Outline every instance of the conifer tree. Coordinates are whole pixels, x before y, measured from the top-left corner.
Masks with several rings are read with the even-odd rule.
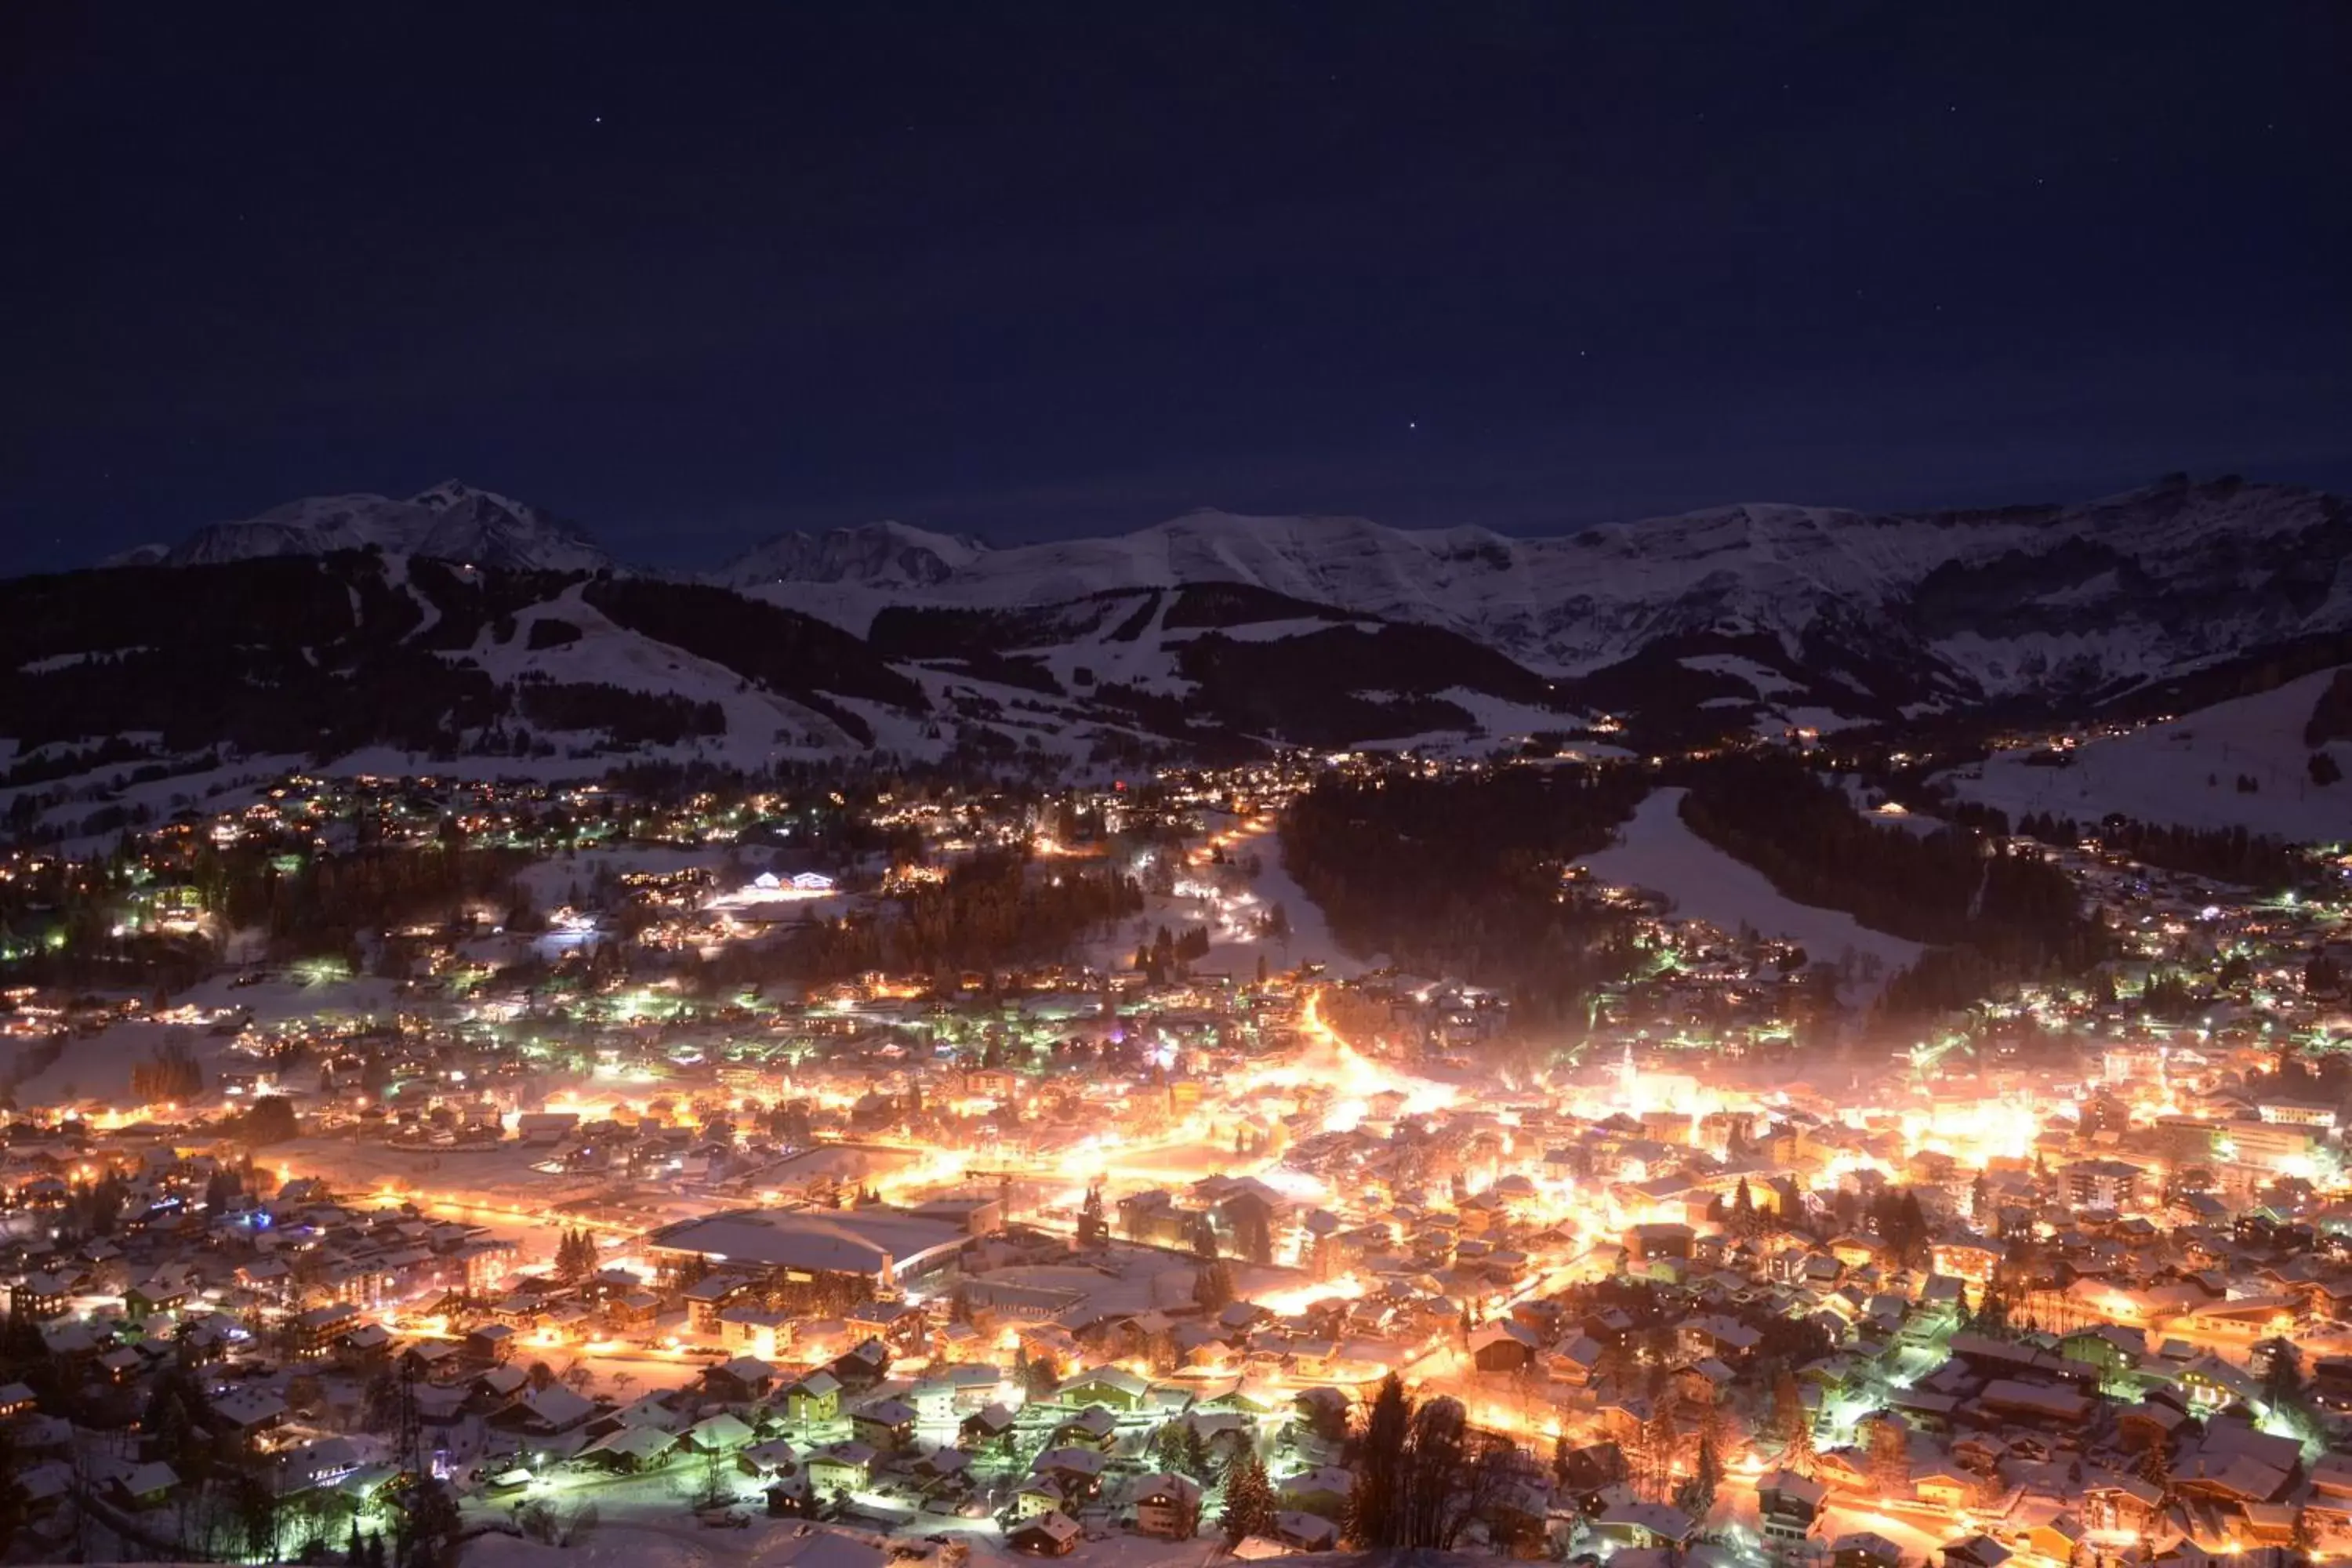
[[[1262,1461],[1253,1453],[1245,1455],[1230,1470],[1225,1484],[1225,1500],[1220,1521],[1228,1546],[1235,1545],[1251,1535],[1271,1535],[1276,1528],[1276,1497]]]

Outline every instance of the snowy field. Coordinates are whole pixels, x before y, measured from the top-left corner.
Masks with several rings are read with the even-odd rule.
[[[2239,826],[2294,840],[2335,841],[2352,835],[2352,744],[2339,742],[2328,748],[2348,777],[2328,787],[2315,785],[2309,778],[2303,729],[2333,670],[2305,677],[2267,692],[2226,702],[2127,735],[2088,742],[2077,748],[2072,767],[2028,766],[2026,751],[2000,752],[1980,765],[1939,775],[1964,798],[2000,807],[2014,816],[2042,811],[2091,821],[2115,811],[2148,822],[2206,828]],[[2241,773],[2259,781],[2257,793],[2240,793],[2235,783]]]
[[[705,1529],[675,1500],[632,1506],[622,1488],[594,1498],[603,1519],[582,1542],[560,1549],[500,1534],[483,1534],[465,1544],[458,1568],[879,1568],[885,1558],[881,1536],[800,1521],[757,1516],[743,1530]],[[1205,1538],[1172,1542],[1118,1531],[1100,1541],[1080,1540],[1064,1561],[1081,1568],[1198,1568],[1222,1553],[1222,1540]],[[968,1545],[974,1568],[1034,1561],[1007,1548],[993,1522],[924,1517],[926,1532],[950,1532]]]
[[[1215,884],[1221,890],[1214,895],[1149,896],[1143,914],[1121,922],[1112,935],[1094,944],[1087,956],[1096,965],[1115,969],[1129,963],[1139,942],[1148,942],[1160,924],[1177,931],[1191,926],[1208,925],[1213,938],[1208,956],[1192,966],[1197,973],[1224,973],[1243,981],[1252,978],[1261,954],[1276,972],[1318,963],[1336,977],[1352,978],[1370,965],[1342,949],[1320,910],[1286,869],[1273,817],[1263,817],[1255,831],[1236,831],[1230,818],[1213,818],[1220,831],[1232,835],[1225,848],[1234,866],[1189,868],[1184,875],[1186,883]],[[1277,940],[1257,935],[1254,922],[1279,904],[1290,926],[1288,937]],[[1237,864],[1250,855],[1258,857],[1261,870],[1249,879]]]
[[[1837,961],[1847,952],[1880,959],[1886,975],[1910,964],[1923,950],[1920,944],[1867,928],[1843,912],[1797,903],[1780,893],[1761,873],[1707,845],[1683,824],[1677,812],[1685,790],[1667,787],[1651,793],[1622,831],[1617,845],[1585,860],[1593,877],[1605,884],[1634,886],[1670,900],[1676,915],[1702,920],[1730,931],[1744,923],[1765,934],[1798,942],[1814,961]]]
[[[151,1061],[166,1040],[187,1047],[204,1069],[208,1087],[204,1102],[217,1103],[218,1072],[234,1058],[250,1068],[254,1058],[236,1057],[234,1038],[201,1026],[142,1017],[112,1024],[99,1032],[73,1039],[55,1062],[16,1082],[12,1091],[20,1107],[60,1106],[80,1100],[115,1106],[133,1102],[129,1089],[133,1068]],[[371,978],[312,986],[289,976],[245,986],[234,985],[230,974],[221,973],[167,999],[174,1009],[185,1005],[204,1009],[247,1008],[257,1026],[318,1017],[384,1017],[397,1010],[397,982]],[[24,1043],[0,1047],[0,1076],[16,1078]]]

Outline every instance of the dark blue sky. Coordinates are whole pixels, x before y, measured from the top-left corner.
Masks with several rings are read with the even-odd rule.
[[[2352,132],[2341,101],[2352,15],[2338,3],[1844,5],[10,5],[0,17],[0,570],[60,565],[322,490],[409,492],[452,475],[557,508],[633,558],[711,562],[772,531],[894,517],[1006,541],[1138,526],[1199,504],[1535,531],[1739,499],[1902,506],[2089,494],[2178,468],[2352,484]]]

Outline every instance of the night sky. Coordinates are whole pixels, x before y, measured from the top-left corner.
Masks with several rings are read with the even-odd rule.
[[[450,476],[554,507],[633,560],[711,563],[772,531],[895,518],[1006,542],[1137,527],[1201,505],[1537,531],[1742,499],[1902,506],[2087,496],[2181,468],[2352,487],[2352,9],[2341,4],[1836,4],[1007,5],[194,5],[0,7],[1,570],[68,565],[310,493],[415,490]]]

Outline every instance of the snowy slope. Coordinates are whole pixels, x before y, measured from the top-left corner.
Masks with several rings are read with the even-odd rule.
[[[401,604],[372,599],[371,616],[417,615],[408,642],[477,665],[502,687],[531,676],[681,696],[724,709],[728,733],[687,750],[729,759],[837,747],[864,725],[877,749],[932,753],[971,738],[1049,754],[1089,753],[1105,731],[1188,744],[1202,730],[1335,746],[1362,742],[1467,748],[1604,713],[1623,718],[1652,748],[1968,713],[2006,698],[2070,715],[2171,710],[2204,699],[2179,679],[2216,666],[2252,671],[2287,649],[2298,668],[2352,656],[2352,505],[2290,486],[2176,479],[2092,502],[1888,515],[1796,505],[1738,505],[1539,538],[1472,529],[1399,530],[1360,518],[1195,512],[1126,534],[1001,547],[893,521],[771,540],[696,585],[639,575],[610,580],[708,596],[687,618],[630,631],[593,613],[568,614],[583,640],[533,650],[523,637],[561,584],[495,576],[499,568],[586,571],[610,563],[588,538],[538,508],[451,481],[404,501],[371,495],[317,498],[204,531],[162,556],[168,564],[235,563],[374,546]],[[145,647],[151,620],[173,614],[167,585],[111,578],[105,602],[82,598],[16,641],[0,689],[21,710],[52,693],[46,724],[20,731],[27,745],[56,740],[110,679],[96,656]],[[869,645],[829,652],[833,671],[865,670],[866,706],[779,665],[765,630],[717,646],[697,637],[697,617],[735,618],[720,588],[824,621]],[[223,658],[215,692],[247,683],[299,688],[304,671]],[[278,655],[317,664],[319,636],[289,617]],[[485,568],[461,586],[425,590],[430,559]],[[2008,780],[2003,762],[1988,788],[2083,791],[2084,777]],[[920,684],[929,709],[890,696],[878,660]],[[123,731],[163,728],[173,716],[119,701]],[[72,596],[60,587],[23,594],[21,620]],[[342,640],[353,653],[400,668],[356,626]],[[656,637],[703,647],[733,668],[687,658]],[[166,658],[222,652],[219,629]],[[301,584],[279,582],[257,605],[257,616]],[[256,739],[257,751],[306,743],[308,734]],[[2212,808],[2233,821],[2253,807],[2235,799]]]
[[[2084,503],[1896,514],[1781,504],[1736,505],[1547,537],[1509,537],[1475,527],[1410,531],[1346,516],[1253,516],[1203,510],[1127,534],[1002,547],[892,521],[777,537],[740,556],[708,579],[864,635],[885,607],[1037,607],[1103,595],[1213,583],[1244,584],[1343,612],[1435,626],[1475,639],[1548,678],[1586,678],[1618,668],[1668,640],[1701,656],[1759,644],[1847,689],[1844,698],[1804,679],[1759,683],[1764,700],[1819,709],[1831,721],[1953,710],[1990,697],[2109,700],[2133,688],[2291,638],[2352,633],[2352,509],[2341,499],[2289,486],[2178,479]],[[173,565],[367,546],[489,566],[587,571],[611,564],[593,541],[540,509],[451,481],[404,501],[371,495],[313,498],[203,531],[162,557]],[[154,560],[146,546],[118,560]]]
[[[2147,821],[2207,828],[2237,826],[2296,840],[2337,841],[2352,836],[2352,742],[2336,742],[2327,748],[2347,777],[2326,787],[2312,782],[2303,729],[2333,671],[2322,671],[2255,696],[2231,700],[2124,735],[2087,741],[2074,750],[2072,766],[2032,766],[2028,751],[2000,752],[1980,765],[1941,775],[1961,797],[2000,807],[2014,817],[2036,811],[2093,821],[2112,812]],[[2259,786],[2250,793],[2237,787],[2242,774]]]
[[[1845,912],[1797,903],[1780,892],[1762,873],[1722,852],[1694,835],[1678,816],[1684,789],[1665,788],[1651,793],[1620,833],[1619,843],[1582,862],[1602,884],[1633,886],[1670,900],[1676,917],[1700,920],[1729,932],[1745,924],[1769,936],[1795,941],[1816,961],[1839,962],[1851,951],[1866,969],[1874,960],[1882,978],[1911,964],[1923,950],[1919,944],[1864,926]]]
[[[1245,516],[1204,510],[1124,536],[971,551],[960,565],[932,555],[915,592],[905,577],[887,582],[843,572],[824,579],[830,588],[883,589],[882,601],[991,605],[1041,605],[1106,591],[1204,582],[1242,582],[1307,601],[1456,628],[1552,669],[1577,673],[1623,656],[1655,637],[1724,624],[1801,626],[1824,598],[1882,601],[1953,556],[1956,542],[1993,554],[2025,537],[2018,528],[1991,528],[1959,538],[1932,521],[1878,520],[1816,508],[1741,506],[1546,539],[1514,539],[1476,529],[1406,531],[1357,518]],[[719,576],[815,613],[829,595],[793,592],[804,584],[730,568]],[[861,553],[845,544],[830,552],[836,562]]]
[[[615,625],[583,599],[581,586],[574,583],[558,597],[517,616],[517,635],[499,642],[486,631],[461,657],[505,685],[527,675],[558,683],[593,683],[717,704],[726,716],[726,733],[651,751],[755,769],[776,757],[832,753],[860,749],[833,721],[782,696],[749,684],[737,672]],[[530,626],[541,619],[559,620],[580,630],[580,638],[559,647],[530,648]],[[551,732],[549,738],[562,742],[568,732]]]
[[[1883,658],[1940,670],[1941,704],[2022,691],[2111,689],[2289,637],[2352,628],[2352,510],[2340,499],[2298,488],[2177,480],[2084,504],[1884,516],[1807,506],[1740,505],[1545,538],[1512,538],[1473,528],[1411,531],[1349,517],[1255,517],[1202,510],[1125,535],[995,548],[888,524],[773,541],[717,574],[717,579],[858,630],[885,605],[1039,605],[1108,591],[1207,582],[1244,583],[1317,604],[1458,630],[1548,674],[1584,675],[1633,657],[1663,638],[1763,633],[1796,658]]]

